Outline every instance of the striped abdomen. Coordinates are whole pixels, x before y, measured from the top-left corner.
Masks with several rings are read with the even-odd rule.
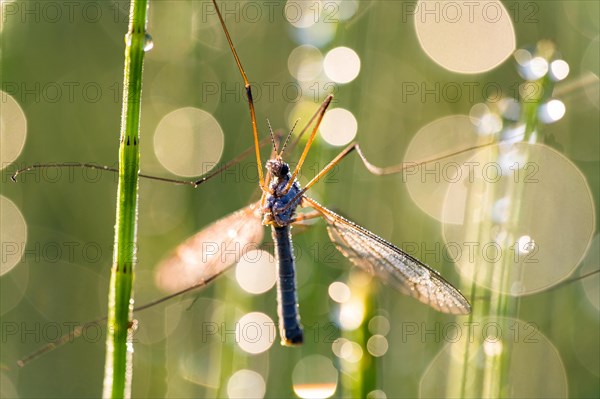
[[[278,304],[279,326],[282,345],[290,346],[303,344],[303,330],[300,321],[296,289],[295,264],[293,253],[290,226],[272,228],[273,240],[275,244],[279,278],[277,279],[278,297]]]

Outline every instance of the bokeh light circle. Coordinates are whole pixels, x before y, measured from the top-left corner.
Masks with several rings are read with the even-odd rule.
[[[342,303],[346,302],[350,299],[351,295],[351,291],[347,284],[337,281],[330,284],[328,290],[329,295],[334,302]]]
[[[343,344],[340,351],[341,353],[341,358],[350,363],[356,363],[360,362],[363,357],[364,353],[363,348],[357,342],[346,340]]]
[[[9,376],[11,374],[3,372],[0,373],[0,396],[4,398],[19,398],[20,396],[18,391],[13,381]]]
[[[11,270],[20,262],[26,247],[27,239],[27,224],[22,214],[16,205],[9,199],[4,196],[0,195],[0,219],[2,227],[0,230],[0,245],[2,245],[2,258],[0,264],[0,276],[2,276]]]
[[[340,358],[344,358],[346,355],[344,351],[344,348],[346,348],[346,343],[350,342],[348,339],[344,338],[337,338],[332,344],[332,351],[334,355]]]
[[[415,28],[420,45],[428,56],[435,62],[444,68],[453,72],[473,74],[485,72],[496,67],[506,60],[515,51],[516,41],[514,28],[509,12],[499,0],[477,2],[463,1],[433,1],[419,0],[415,6],[414,17]]]
[[[265,314],[260,312],[252,312],[242,316],[236,325],[236,341],[241,349],[248,353],[256,354],[261,353],[269,349],[275,341],[276,335],[276,331],[275,324],[271,318]]]
[[[323,56],[320,51],[320,50],[313,46],[309,45],[302,45],[295,48],[288,57],[288,69],[290,74],[300,82],[314,82],[322,71],[323,67]]]
[[[461,275],[491,289],[512,295],[526,295],[545,290],[568,278],[586,254],[593,236],[595,215],[594,202],[590,189],[584,176],[574,164],[563,155],[549,147],[537,144],[518,143],[505,149],[502,145],[482,148],[469,160],[474,166],[470,173],[465,173],[460,181],[449,186],[444,204],[442,221],[452,216],[454,224],[444,223],[443,230],[445,244]],[[493,215],[499,201],[504,201],[502,218]],[[511,221],[517,216],[518,222]],[[513,196],[518,191],[518,199]]]
[[[206,173],[216,166],[221,157],[224,146],[224,134],[219,124],[212,115],[201,109],[190,107],[184,107],[171,112],[164,116],[157,126],[154,136],[154,151],[161,164],[171,172],[177,175],[186,177],[199,176]]]
[[[302,398],[327,398],[333,395],[336,391],[338,380],[338,371],[334,366],[330,359],[321,355],[310,355],[300,360],[294,368],[292,375],[293,389],[296,395]]]
[[[293,0],[287,0],[284,9],[284,15],[288,22],[295,27],[303,29],[309,28],[319,22],[318,15],[322,8],[321,2],[312,2]]]
[[[357,77],[360,71],[361,63],[358,54],[353,50],[347,47],[338,47],[329,51],[326,55],[323,64],[326,75],[333,81],[337,83],[349,83]]]
[[[374,390],[367,393],[366,398],[369,399],[387,399],[387,396],[384,391],[380,390]]]
[[[478,133],[477,128],[472,122],[472,118],[466,115],[451,115],[433,121],[420,129],[411,141],[407,149],[403,162],[408,165],[400,177],[406,182],[409,195],[418,207],[433,218],[446,223],[455,223],[461,220],[451,214],[443,214],[444,201],[449,186],[460,182],[463,171],[463,162],[474,156],[472,152],[449,157],[450,158],[438,159],[464,149],[473,147],[483,142],[490,142],[489,138],[481,137]],[[430,162],[423,166],[417,166],[420,162],[434,159],[440,160]]]
[[[561,119],[564,115],[566,111],[566,105],[561,101],[556,99],[552,99],[546,103],[541,105],[538,110],[538,117],[541,122],[548,124],[553,123]]]
[[[0,169],[4,168],[14,161],[21,153],[25,143],[27,134],[27,120],[24,111],[14,98],[6,92],[0,90],[0,130],[3,134],[0,134],[0,158],[2,162]]]
[[[269,290],[275,285],[277,276],[276,265],[275,260],[271,254],[265,251],[259,250],[253,250],[245,253],[236,267],[236,279],[241,288],[247,292],[255,294],[263,293]]]
[[[515,58],[519,64],[518,70],[521,77],[529,81],[535,81],[542,78],[547,74],[550,67],[548,61],[544,58],[540,56],[533,57],[527,50],[521,49],[515,52]],[[523,86],[530,91],[522,94],[524,96],[531,95],[531,85],[524,84]],[[520,57],[517,55],[527,53],[532,58],[528,59],[525,57]]]
[[[342,108],[335,108],[326,113],[323,118],[320,128],[322,138],[328,143],[335,146],[341,146],[346,145],[352,141],[356,136],[358,128],[357,120],[351,112]]]
[[[356,329],[363,323],[365,311],[364,306],[364,302],[357,298],[352,298],[351,300],[344,303],[341,306],[339,314],[339,322],[342,329],[351,331]]]
[[[22,258],[22,262],[18,266],[13,268],[10,273],[2,275],[0,294],[0,316],[4,315],[12,310],[20,304],[26,293],[29,285],[30,269],[29,262]]]
[[[565,79],[568,75],[570,71],[569,65],[566,61],[559,59],[560,60],[555,60],[551,62],[550,67],[551,78],[555,81],[560,81]]]
[[[299,44],[307,44],[322,48],[332,41],[335,36],[338,24],[326,22],[322,18],[307,28],[292,30],[292,38]],[[306,4],[317,4],[319,3],[302,2]]]
[[[389,346],[386,338],[382,335],[373,335],[368,339],[367,344],[367,349],[372,356],[376,357],[380,357],[384,355],[387,351]]]
[[[535,324],[512,318],[487,318],[471,324],[471,331],[467,332],[467,326],[461,329],[460,339],[445,346],[429,365],[421,377],[419,387],[420,397],[434,398],[451,397],[465,397],[465,392],[480,394],[482,381],[476,377],[486,375],[480,370],[483,364],[492,364],[493,358],[502,355],[505,350],[511,351],[504,357],[508,363],[506,367],[507,372],[503,380],[510,389],[503,390],[503,397],[512,398],[568,398],[568,386],[566,370],[562,360],[555,346],[539,330]],[[466,347],[470,356],[465,356]],[[469,374],[463,376],[463,371]]]
[[[390,323],[387,317],[380,315],[372,317],[368,324],[369,331],[374,335],[378,334],[384,336],[388,334],[390,330]]]
[[[581,280],[581,284],[587,299],[592,306],[598,311],[600,311],[600,274],[596,273],[595,275],[591,275]],[[596,234],[593,240],[589,250],[583,262],[583,266],[581,268],[580,275],[585,275],[599,271],[598,270],[598,265],[600,265],[600,235]]]
[[[229,398],[264,398],[266,391],[266,383],[263,377],[255,371],[246,369],[242,369],[234,373],[229,379],[227,383],[227,393]]]

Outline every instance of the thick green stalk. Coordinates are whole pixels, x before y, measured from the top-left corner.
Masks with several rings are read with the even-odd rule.
[[[118,398],[131,396],[132,362],[131,336],[132,332],[131,327],[133,304],[133,290],[134,268],[136,261],[137,237],[138,189],[139,155],[139,133],[144,49],[147,45],[146,25],[148,0],[132,0],[130,7],[130,20],[126,37],[122,113],[119,154],[119,172],[113,265],[111,271],[110,287],[108,305],[108,329],[106,345],[107,349],[103,393],[104,397]]]

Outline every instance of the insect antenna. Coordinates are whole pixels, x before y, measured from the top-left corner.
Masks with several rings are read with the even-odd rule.
[[[308,152],[314,140],[319,127],[321,123],[325,113],[331,102],[334,96],[330,94],[326,98],[321,105],[317,111],[309,121],[299,136],[300,137],[304,132],[312,123],[312,121],[316,119],[315,125],[311,133],[296,167],[288,183],[284,189],[284,193],[287,193],[293,184],[308,154]]]
[[[300,120],[300,118],[297,118],[295,122],[287,136],[285,141],[283,145],[281,150],[278,155],[280,157],[282,157],[283,154],[296,126]]]
[[[324,102],[331,101],[328,97],[333,97],[333,95],[329,95],[324,101],[319,109],[315,112],[307,123],[304,127],[300,132],[290,147],[290,151],[292,151],[299,143],[301,139],[304,134],[312,124],[313,122],[317,117],[320,113],[322,108],[325,106],[325,108],[329,105],[328,103],[326,107]]]
[[[273,148],[274,153],[277,154],[278,154],[277,144],[276,143],[274,133],[272,127],[268,118],[266,118],[267,123],[269,130]]]

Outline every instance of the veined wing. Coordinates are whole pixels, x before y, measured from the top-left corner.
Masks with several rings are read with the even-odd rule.
[[[158,266],[156,278],[157,284],[160,288],[168,292],[176,292],[196,284],[201,281],[211,279],[211,277],[221,273],[226,269],[236,263],[249,251],[258,248],[263,239],[264,231],[259,210],[259,202],[250,205],[215,222],[194,235],[178,246],[171,255]]]
[[[462,315],[470,313],[470,304],[460,292],[441,277],[439,273],[395,246],[367,230],[327,209],[309,197],[303,197],[304,202],[322,214],[328,225],[328,232],[330,237],[340,251],[356,265],[370,272],[391,283],[402,292],[415,298],[441,312]]]

